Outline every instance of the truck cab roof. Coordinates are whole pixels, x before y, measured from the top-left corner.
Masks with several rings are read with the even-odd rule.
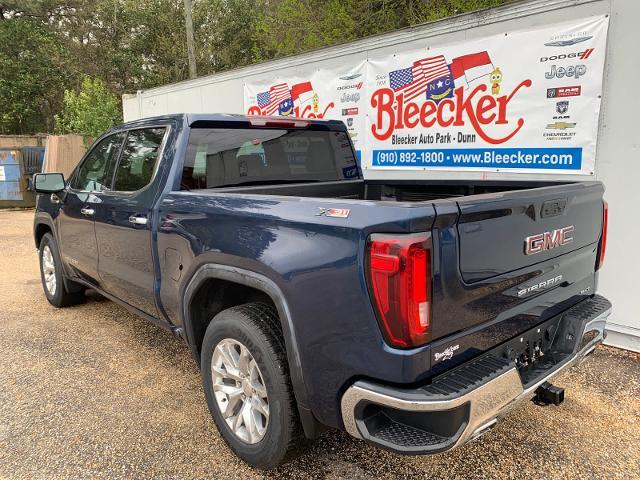
[[[290,121],[291,122],[301,121],[313,125],[323,125],[333,129],[347,130],[343,122],[339,120],[330,120],[275,116],[256,116],[240,114],[218,113],[185,113],[187,112],[143,118],[131,121],[119,125],[110,130],[110,132],[155,124],[173,120],[183,121],[190,126],[199,126],[213,123],[230,126],[233,123],[242,124],[251,123],[256,120],[278,123]]]

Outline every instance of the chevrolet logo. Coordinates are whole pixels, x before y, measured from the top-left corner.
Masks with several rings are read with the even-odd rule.
[[[571,123],[560,121],[551,124],[547,124],[546,128],[549,129],[561,129],[574,128],[576,124],[577,123]]]

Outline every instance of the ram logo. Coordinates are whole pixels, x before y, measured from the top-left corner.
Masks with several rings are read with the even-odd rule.
[[[552,231],[529,236],[525,238],[525,254],[530,255],[537,254],[541,252],[572,243],[574,238],[570,235],[574,232],[574,226],[570,225],[562,228],[556,229]]]

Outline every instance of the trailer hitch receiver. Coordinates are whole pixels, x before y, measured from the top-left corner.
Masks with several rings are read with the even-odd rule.
[[[556,405],[560,405],[564,400],[564,388],[558,387],[548,382],[545,382],[537,388],[535,392],[535,396],[533,400],[535,404],[543,406],[551,404]]]

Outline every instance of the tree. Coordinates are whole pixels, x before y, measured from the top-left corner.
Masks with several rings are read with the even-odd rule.
[[[364,37],[439,19],[448,16],[502,4],[510,0],[262,0],[263,8],[256,9],[259,17],[255,27],[253,60],[266,60],[299,53],[312,49],[333,45]],[[234,0],[219,0],[224,3]],[[228,21],[226,17],[220,21]]]
[[[184,12],[186,33],[187,49],[189,68],[189,75],[192,79],[197,77],[197,69],[195,55],[194,37],[193,28],[193,21],[192,17],[193,9],[191,0],[184,0]]]
[[[79,93],[68,89],[64,93],[64,104],[61,114],[55,116],[56,128],[59,133],[76,133],[95,138],[116,124],[122,121],[119,98],[107,91],[102,81],[88,77],[84,77]]]
[[[70,52],[77,58],[80,70],[87,75],[102,79],[111,91],[120,94],[182,80],[188,78],[188,69],[183,0],[73,0],[78,2],[72,13],[57,16],[49,25],[65,43]]]
[[[0,21],[0,98],[0,133],[11,133],[22,134],[51,131],[53,124],[53,115],[61,108],[64,88],[74,83],[75,72],[68,56],[58,39],[38,21],[30,18],[16,18],[9,21]]]
[[[194,5],[194,22],[198,67],[200,71],[206,74],[247,65],[256,62],[260,57],[261,48],[256,34],[257,22],[263,17],[266,4],[265,0],[198,0]]]
[[[256,32],[256,39],[260,49],[255,56],[257,60],[266,60],[348,41],[355,38],[354,33],[355,22],[351,15],[353,1],[327,0],[280,0],[273,3],[269,12],[265,10],[257,23]]]
[[[79,91],[83,76],[100,79],[106,91],[118,95],[185,80],[189,75],[183,0],[0,0],[0,133],[28,133],[53,130],[54,115],[62,109],[65,90]],[[498,5],[509,0],[192,0],[197,71],[205,75],[344,42],[472,10]]]

